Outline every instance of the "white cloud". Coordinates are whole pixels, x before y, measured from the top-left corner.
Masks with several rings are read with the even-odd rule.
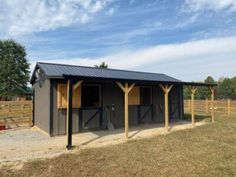
[[[9,0],[11,1],[4,0],[0,0],[0,36],[14,36],[22,34],[26,34],[36,32],[52,30],[56,29],[56,28],[69,26],[75,23],[86,23],[97,13],[105,8],[112,0],[35,0],[31,1],[27,0]]]
[[[195,13],[197,14],[195,14],[191,16],[186,20],[184,22],[184,20],[177,23],[173,28],[183,28],[188,26],[196,22],[199,16],[199,14]]]
[[[115,12],[115,8],[110,8],[107,12],[106,10],[106,14],[109,15],[113,15]]]
[[[94,59],[88,58],[78,58],[55,60],[45,61],[48,62],[84,65],[89,66],[93,66],[100,63],[104,60],[111,68],[126,69],[134,69],[146,71],[158,72],[162,72],[173,75],[176,75],[180,78],[185,80],[187,79],[191,80],[193,79],[197,79],[205,73],[205,75],[213,73],[217,78],[223,75],[227,76],[227,72],[231,74],[236,74],[235,68],[236,62],[235,58],[236,54],[236,36],[234,37],[216,38],[204,40],[194,41],[168,45],[159,45],[148,48],[131,51],[124,51],[120,53],[116,54],[112,54],[104,57]],[[181,64],[180,68],[177,67]],[[235,63],[229,63],[233,61]],[[164,68],[160,66],[165,66]]]
[[[185,4],[187,9],[192,11],[207,10],[219,11],[220,10],[229,9],[231,11],[236,11],[236,0],[186,0]]]

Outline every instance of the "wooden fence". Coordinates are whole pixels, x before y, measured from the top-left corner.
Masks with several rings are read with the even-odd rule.
[[[0,124],[5,125],[6,125],[7,128],[12,128],[22,126],[31,126],[32,124],[32,112],[33,110],[32,101],[0,101]]]
[[[220,113],[227,114],[236,113],[236,100],[232,101],[233,100],[214,100],[213,103],[214,112],[216,113]],[[210,100],[194,100],[195,110],[196,113],[211,113],[212,105],[212,101]],[[184,111],[187,113],[191,112],[191,100],[184,100]]]

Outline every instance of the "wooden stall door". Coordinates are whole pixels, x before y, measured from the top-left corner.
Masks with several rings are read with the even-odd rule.
[[[171,90],[169,98],[169,108],[170,120],[179,120],[180,118],[180,98],[179,89],[175,87]]]

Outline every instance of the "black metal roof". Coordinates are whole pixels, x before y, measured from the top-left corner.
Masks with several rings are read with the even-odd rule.
[[[164,74],[153,73],[134,71],[123,70],[113,69],[104,69],[92,67],[73,65],[60,64],[50,63],[46,63],[38,62],[35,67],[33,74],[30,81],[32,85],[36,79],[35,74],[36,70],[39,68],[42,70],[47,78],[55,78],[60,79],[72,77],[88,78],[92,78],[109,79],[116,80],[137,81],[158,82],[171,83],[193,85],[205,85],[207,84],[199,83],[183,82],[179,80]]]

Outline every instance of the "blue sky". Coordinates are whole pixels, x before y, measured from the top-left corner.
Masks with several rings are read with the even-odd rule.
[[[220,76],[230,77],[236,76],[236,0],[125,0],[36,0],[32,1],[26,0],[0,0],[0,39],[7,39],[12,38],[26,46],[29,61],[32,65],[31,70],[37,61],[41,61],[85,65],[92,66],[105,60],[111,68],[137,70],[151,72],[165,73],[185,81],[200,81],[211,75],[217,80]]]

